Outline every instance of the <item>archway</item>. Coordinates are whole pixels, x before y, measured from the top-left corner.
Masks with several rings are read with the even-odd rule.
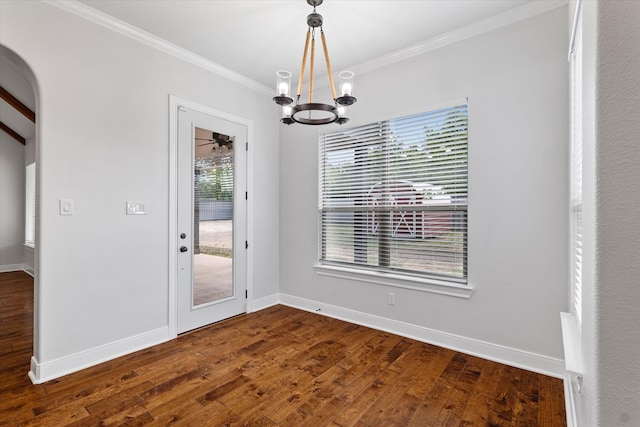
[[[29,255],[29,248],[25,245],[25,252],[22,264],[25,271],[34,276],[34,306],[33,351],[32,360],[39,357],[40,347],[39,298],[42,280],[39,271],[40,247],[41,239],[39,213],[40,175],[39,171],[41,167],[40,148],[40,137],[39,102],[40,96],[39,87],[33,70],[21,56],[10,49],[0,44],[0,65],[3,69],[5,78],[0,81],[4,105],[10,105],[16,114],[25,116],[33,122],[34,129],[31,134],[25,135],[30,132],[10,115],[2,117],[7,121],[11,122],[2,126],[4,132],[12,137],[16,142],[25,144],[25,163],[35,163],[35,218],[34,225],[32,259],[27,259]],[[30,89],[36,105],[25,105],[20,101],[30,97],[24,93]],[[33,362],[30,369],[29,376],[33,382],[37,381],[34,375]],[[28,118],[30,112],[34,115]],[[27,84],[22,84],[26,80]]]

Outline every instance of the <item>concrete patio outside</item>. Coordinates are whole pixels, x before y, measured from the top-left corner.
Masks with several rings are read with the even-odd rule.
[[[207,303],[232,296],[233,292],[233,273],[232,269],[233,263],[232,258],[200,253],[194,256],[194,277],[193,302],[195,306]],[[207,247],[230,250],[233,248],[233,241],[232,234],[233,229],[232,220],[216,220],[214,221],[201,221],[199,225],[201,247]]]

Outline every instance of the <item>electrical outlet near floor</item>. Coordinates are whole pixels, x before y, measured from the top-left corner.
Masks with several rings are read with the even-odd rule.
[[[395,293],[389,291],[387,301],[388,305],[396,305],[396,297]]]

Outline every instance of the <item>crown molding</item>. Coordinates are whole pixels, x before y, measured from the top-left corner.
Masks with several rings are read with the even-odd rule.
[[[423,54],[529,18],[550,11],[568,4],[568,0],[539,0],[530,2],[524,5],[408,47],[374,59],[353,65],[349,68],[359,74],[366,73],[385,66],[404,61]],[[172,43],[75,0],[43,0],[49,4],[74,14],[173,56],[214,73],[256,91],[270,96],[274,90],[267,86]],[[322,76],[317,83],[319,87],[328,85],[328,78]]]
[[[48,4],[76,15],[147,45],[156,49],[209,71],[256,91],[268,95],[272,95],[273,90],[265,85],[207,59],[190,51],[136,27],[75,0],[44,0]]]
[[[382,67],[406,60],[460,41],[474,37],[479,35],[529,18],[558,8],[567,5],[568,0],[548,0],[544,1],[533,1],[518,7],[441,35],[380,57],[351,66],[350,69],[359,74],[365,73]]]

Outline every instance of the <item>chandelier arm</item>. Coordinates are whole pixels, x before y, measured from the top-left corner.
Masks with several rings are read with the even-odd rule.
[[[309,43],[311,32],[310,28],[309,27],[306,37],[304,51],[301,65],[301,69],[299,79],[297,93],[297,94],[298,99],[301,95],[305,69],[308,49],[309,47]]]
[[[310,68],[310,72],[309,93],[309,103],[312,103],[313,97],[314,72],[315,53],[315,30],[311,40],[311,47]]]
[[[321,27],[321,37],[326,64],[330,85],[332,93],[332,96],[334,100],[337,98],[336,93],[334,81],[327,47],[325,35]]]

